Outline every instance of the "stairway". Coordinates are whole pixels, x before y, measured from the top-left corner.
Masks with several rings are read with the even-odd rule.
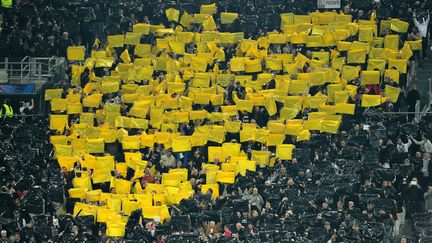
[[[429,94],[430,90],[429,83],[429,79],[432,79],[432,59],[427,59],[429,60],[424,60],[423,67],[422,69],[418,69],[415,74],[411,82],[411,84],[416,84],[418,90],[420,94],[421,100],[420,106],[420,110],[423,110],[426,105],[429,104]],[[409,91],[409,89],[411,88],[407,87]]]

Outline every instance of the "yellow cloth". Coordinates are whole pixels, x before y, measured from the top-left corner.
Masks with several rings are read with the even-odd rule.
[[[400,92],[401,92],[400,88],[395,87],[387,85],[385,87],[385,96],[390,98],[393,103],[396,103],[398,99]]]
[[[412,50],[422,50],[422,40],[418,40],[416,41],[407,41],[407,42],[410,46]]]
[[[269,163],[271,152],[269,151],[262,151],[252,150],[252,154],[251,159],[255,161],[260,165],[267,166],[269,165]]]
[[[353,104],[339,103],[334,106],[336,106],[335,109],[336,112],[342,114],[347,114],[354,115],[355,109],[355,105]]]
[[[401,73],[406,73],[407,71],[407,60],[405,59],[394,59],[390,58],[389,61],[388,66],[391,70],[393,67],[395,68]]]
[[[63,131],[65,127],[68,127],[68,116],[66,115],[50,115],[50,129],[53,130]]]
[[[375,84],[379,84],[380,80],[380,72],[378,71],[362,71],[361,74],[361,83],[362,85]]]
[[[230,172],[219,171],[216,175],[216,181],[222,183],[229,184],[233,184],[235,181],[235,172]]]
[[[191,145],[189,136],[177,136],[179,137],[172,138],[172,146],[173,152],[183,152],[190,151],[191,149]]]
[[[107,37],[108,39],[108,43],[110,47],[123,47],[124,41],[124,36],[122,35],[112,35]]]
[[[245,67],[245,72],[248,73],[253,73],[260,72],[262,71],[261,60],[259,59],[247,59],[244,61]]]
[[[96,138],[92,139],[87,139],[86,144],[87,142],[87,149],[88,153],[103,153],[104,151],[104,140],[101,138]]]
[[[134,25],[133,26],[133,32],[138,33],[145,35],[148,35],[150,32],[150,25],[148,24],[139,23]]]
[[[323,120],[321,123],[321,132],[325,132],[335,134],[339,133],[338,132],[338,131],[340,123],[339,121],[327,120]]]
[[[69,46],[67,49],[67,57],[69,61],[84,61],[85,53],[85,47],[83,46]]]
[[[348,52],[348,63],[354,63],[356,64],[365,63],[366,59],[366,51],[364,50],[352,50]]]
[[[369,95],[365,94],[363,95],[362,96],[362,101],[361,106],[364,107],[370,107],[377,106],[381,105],[381,96],[379,95]]]
[[[136,45],[140,44],[140,42],[142,34],[139,33],[127,32],[125,36],[124,43],[127,44],[132,45]]]
[[[401,54],[403,59],[407,59],[411,58],[412,55],[413,57],[413,53],[409,44],[405,42],[404,46],[401,48],[400,52]]]
[[[408,31],[409,23],[398,19],[391,19],[391,27],[390,25],[391,30],[392,30],[399,33],[406,33]]]
[[[120,58],[121,58],[123,62],[127,64],[131,62],[131,58],[127,49],[126,49],[121,53]]]
[[[216,14],[217,12],[217,7],[215,3],[211,4],[205,5],[201,5],[200,9],[200,13],[203,14]]]
[[[54,98],[60,98],[62,97],[63,89],[47,89],[46,88],[44,97],[45,101],[49,101],[53,99]]]
[[[246,71],[245,70],[245,58],[235,57],[234,57],[230,59],[230,67],[231,71],[236,72]]]
[[[57,98],[53,98],[51,101],[51,111],[63,111],[67,110],[68,106],[68,100],[66,99]]]
[[[123,237],[125,234],[125,229],[126,223],[124,223],[116,221],[109,221],[108,223],[107,221],[107,226],[106,235],[109,237]]]
[[[232,13],[226,12],[222,12],[220,15],[221,20],[221,24],[232,24],[235,20],[236,19],[238,18],[238,13]]]
[[[399,83],[399,78],[400,74],[398,70],[392,69],[386,69],[385,72],[385,77],[390,77],[390,79],[394,82]]]
[[[291,160],[292,158],[292,152],[295,147],[294,145],[290,144],[282,144],[276,146],[276,157],[282,160]]]
[[[384,47],[389,49],[391,50],[398,51],[399,41],[399,35],[386,35],[384,38]]]
[[[170,8],[165,10],[165,14],[169,22],[171,21],[178,22],[179,20],[180,11],[176,9],[172,8]]]
[[[298,133],[296,141],[298,142],[303,141],[309,141],[311,137],[311,135],[309,131],[310,130],[304,130]]]

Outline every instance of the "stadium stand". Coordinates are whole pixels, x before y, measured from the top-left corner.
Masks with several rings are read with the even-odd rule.
[[[429,21],[429,1],[386,1],[370,4],[366,1],[354,1],[336,9],[315,11],[317,5],[294,1],[158,1],[70,2],[42,1],[18,1],[3,10],[1,39],[6,40],[0,55],[9,57],[55,55],[67,57],[69,64],[66,79],[43,91],[50,114],[12,117],[8,99],[2,107],[0,177],[2,181],[0,226],[2,242],[356,242],[429,242],[432,208],[431,153],[432,115],[415,113],[420,94],[411,80],[427,62],[428,38],[424,31]],[[21,104],[23,114],[32,113],[34,101]]]

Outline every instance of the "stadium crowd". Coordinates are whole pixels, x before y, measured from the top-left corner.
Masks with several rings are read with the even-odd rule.
[[[372,50],[368,51],[367,60],[350,62],[353,52],[338,45],[323,47],[300,43],[268,36],[270,30],[283,29],[284,13],[307,14],[316,7],[294,1],[218,1],[213,23],[206,14],[205,21],[189,23],[182,15],[202,12],[201,2],[130,1],[114,6],[101,2],[83,10],[79,5],[63,6],[63,1],[16,1],[13,8],[4,10],[1,19],[1,55],[13,57],[57,55],[69,58],[71,65],[68,72],[69,80],[60,82],[56,89],[46,91],[45,98],[51,102],[51,119],[37,117],[16,120],[3,115],[1,129],[0,178],[2,182],[0,226],[2,242],[321,242],[392,242],[406,224],[412,225],[417,238],[431,239],[432,206],[431,153],[432,116],[424,116],[420,119],[382,113],[400,110],[405,103],[411,112],[420,96],[414,86],[407,86],[410,77],[426,58],[428,20],[427,1],[411,1],[398,5],[393,1],[382,1],[366,8],[356,8],[350,3],[336,12],[352,16],[353,24],[368,20],[377,23],[378,29],[348,35],[344,40],[351,42],[390,34],[398,36],[394,60],[404,60],[409,69],[384,61],[384,66],[372,64]],[[164,42],[186,30],[202,38],[209,29],[235,33],[244,32],[244,39],[258,42],[246,47],[243,37],[225,36],[234,42],[189,41],[180,52],[174,42]],[[150,53],[137,49],[138,44],[116,44],[111,36],[133,32],[138,23],[155,25],[162,24],[173,29],[156,28],[139,37],[138,43],[151,46]],[[337,75],[304,89],[300,81],[295,92],[293,83],[303,75],[319,72],[321,68]],[[364,84],[366,76],[343,74],[345,67],[360,67],[362,71],[381,72],[377,83]],[[393,16],[408,22],[408,31],[400,31],[400,26],[384,28],[379,22]],[[211,53],[209,61],[193,67],[197,53]],[[222,12],[240,13],[228,24],[222,24]],[[133,64],[154,67],[134,74],[130,71]],[[199,78],[197,73],[215,73],[216,77]],[[383,38],[375,47],[393,44]],[[245,62],[260,61],[248,71]],[[290,89],[285,89],[285,79],[280,77],[288,74]],[[304,95],[300,105],[288,97],[298,97]],[[233,62],[243,56],[243,69]],[[292,59],[278,63],[273,56]],[[419,40],[423,40],[421,47],[408,44]],[[107,162],[108,171],[102,171],[102,161]],[[282,139],[268,137],[279,134],[282,128]],[[331,89],[342,82],[344,89]],[[199,96],[206,89],[215,93]],[[388,96],[393,89],[398,89],[396,96]],[[142,97],[152,97],[152,106]],[[329,125],[317,129],[316,123]],[[191,111],[175,113],[178,108]],[[157,59],[167,62],[160,67]],[[87,59],[80,58],[84,49]],[[225,150],[213,150],[222,146]]]

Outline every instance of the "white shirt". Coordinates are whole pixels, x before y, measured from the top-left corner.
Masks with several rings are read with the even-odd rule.
[[[418,140],[413,139],[414,143],[418,145],[420,145],[420,146],[425,152],[430,154],[431,152],[432,154],[432,144],[428,138],[426,142],[422,140],[420,141],[416,141]]]
[[[29,103],[31,102],[27,102],[26,101],[25,106],[21,106],[19,109],[21,114],[23,114],[23,113],[26,108],[30,111],[33,110],[34,106]]]
[[[420,34],[421,32],[422,37],[427,37],[427,32],[428,26],[430,19],[429,12],[428,15],[427,19],[423,19],[423,23],[419,23],[416,18],[415,16],[413,19],[414,23],[419,30]]]
[[[398,152],[403,153],[407,153],[412,143],[411,140],[407,140],[409,141],[407,143],[397,144],[397,148]]]

